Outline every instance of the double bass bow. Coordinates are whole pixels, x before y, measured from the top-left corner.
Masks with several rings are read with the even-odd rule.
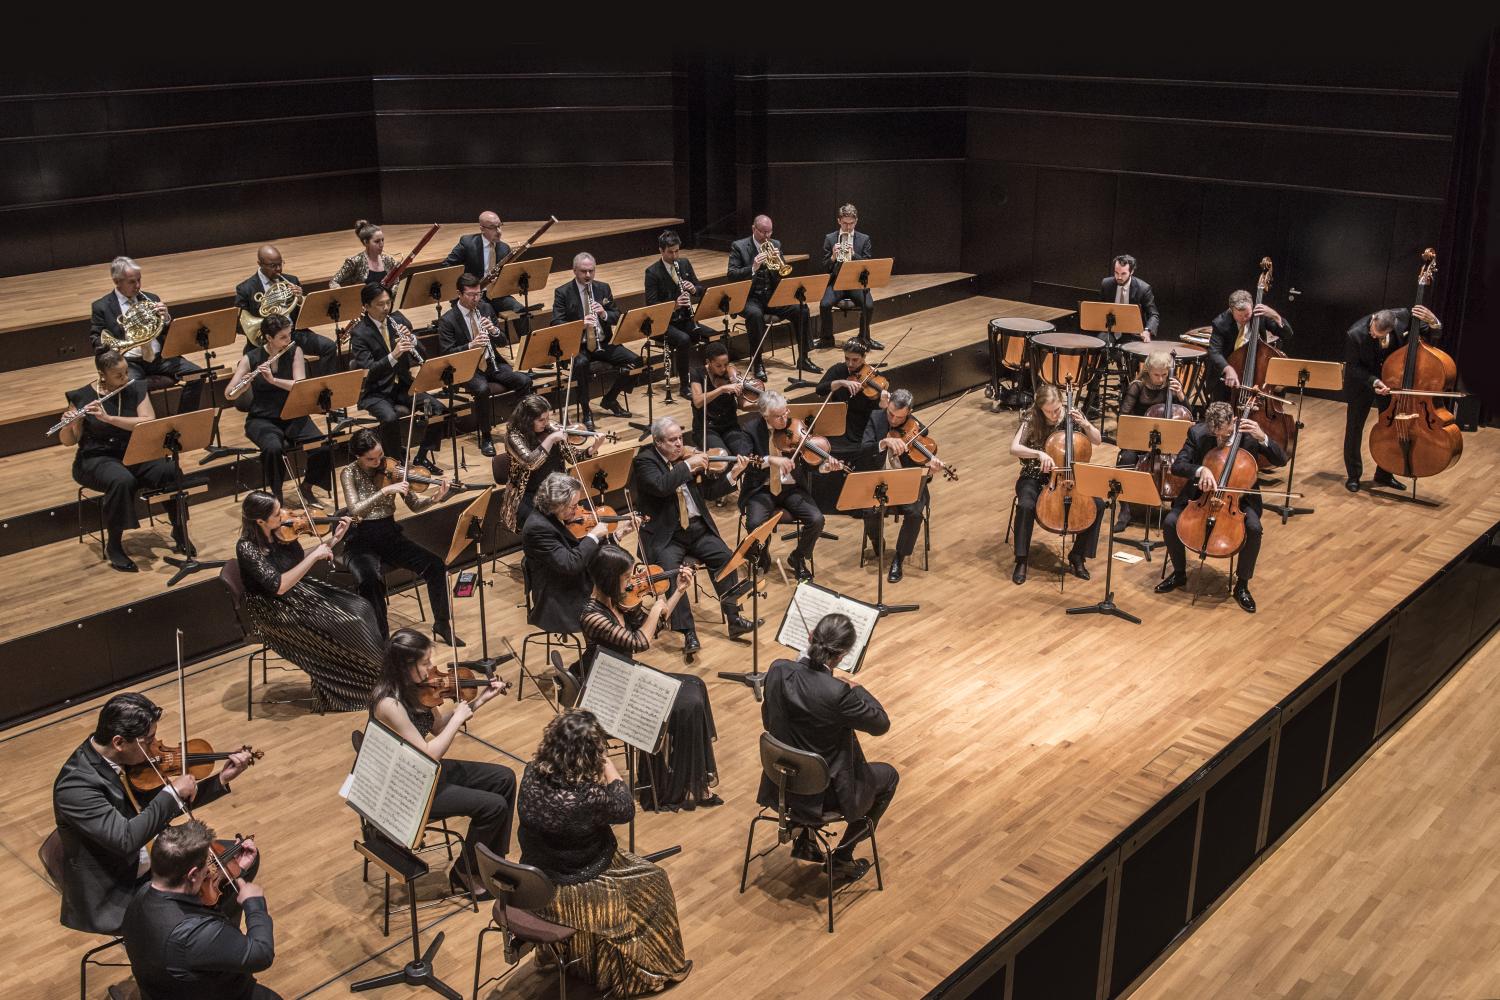
[[[1273,357],[1285,357],[1284,353],[1262,338],[1263,317],[1252,311],[1245,345],[1234,350],[1227,359],[1229,366],[1239,374],[1239,384],[1236,388],[1236,405],[1241,408],[1250,404],[1250,417],[1290,456],[1296,448],[1297,430],[1296,421],[1274,397],[1264,395],[1256,390],[1265,388],[1269,363]],[[1254,307],[1260,307],[1271,284],[1273,267],[1271,258],[1263,257],[1260,263],[1261,274],[1257,281]],[[1266,456],[1257,458],[1258,468],[1271,468],[1271,462]]]

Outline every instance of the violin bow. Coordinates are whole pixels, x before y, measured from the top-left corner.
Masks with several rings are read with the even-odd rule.
[[[188,751],[187,720],[185,693],[185,673],[182,649],[183,631],[178,627],[175,631],[175,643],[178,684],[180,735],[180,766],[183,774],[188,773],[187,761]]]
[[[411,452],[411,445],[414,432],[414,424],[419,402],[417,396],[413,393],[408,420],[408,429],[402,463],[403,473],[402,482],[408,484],[410,467],[412,463]]]
[[[918,420],[918,426],[924,432],[930,434],[931,428],[952,410],[970,394],[979,387],[967,390],[954,400],[931,421],[925,424]],[[906,448],[908,453],[915,442],[915,438],[907,443]],[[913,413],[909,419],[917,419]]]
[[[908,328],[881,356],[875,363],[866,365],[868,370],[861,382],[862,389],[876,373],[876,367],[887,364],[890,356],[914,329],[914,325]]]
[[[284,452],[282,456],[282,460],[287,473],[287,479],[292,482],[294,491],[303,513],[307,519],[309,527],[315,537],[321,541],[323,536],[319,534],[309,506],[300,488],[300,484],[296,478],[288,455]]]

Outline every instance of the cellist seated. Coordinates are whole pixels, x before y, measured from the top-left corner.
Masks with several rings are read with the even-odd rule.
[[[1016,586],[1025,583],[1032,530],[1035,523],[1038,500],[1048,485],[1056,463],[1047,450],[1048,439],[1063,427],[1066,414],[1063,393],[1058,387],[1049,383],[1041,383],[1036,390],[1033,405],[1022,420],[1010,446],[1011,454],[1021,460],[1021,473],[1015,486],[1016,507],[1014,521],[1015,564],[1012,579]],[[1078,578],[1088,580],[1090,575],[1085,562],[1096,553],[1103,501],[1093,497],[1095,510],[1088,526],[1077,532],[1068,556],[1069,569]],[[1075,430],[1086,434],[1091,444],[1098,445],[1102,442],[1101,432],[1076,408],[1072,413]]]
[[[1210,452],[1228,445],[1236,424],[1235,411],[1226,402],[1214,402],[1207,407],[1204,421],[1193,425],[1172,466],[1173,474],[1187,478],[1190,483],[1176,499],[1163,525],[1163,531],[1172,565],[1172,573],[1154,588],[1156,593],[1163,594],[1186,585],[1186,547],[1177,531],[1177,523],[1184,509],[1203,493],[1215,490],[1218,484],[1213,473],[1204,463]],[[1233,593],[1235,600],[1246,612],[1255,613],[1256,606],[1247,585],[1253,576],[1261,540],[1261,495],[1252,482],[1248,493],[1238,495],[1238,503],[1244,515],[1245,541],[1240,551]],[[1241,448],[1257,459],[1263,455],[1275,466],[1282,466],[1289,460],[1284,450],[1253,420],[1246,418],[1238,420]]]
[[[1230,356],[1246,343],[1253,317],[1262,316],[1262,330],[1266,342],[1284,347],[1293,335],[1292,327],[1275,309],[1264,303],[1257,305],[1251,292],[1238,289],[1229,296],[1228,308],[1212,321],[1210,338],[1207,355],[1210,372],[1216,384],[1216,391],[1220,399],[1228,398],[1228,393],[1240,385],[1241,381],[1251,384],[1253,379],[1238,371],[1229,363]]]

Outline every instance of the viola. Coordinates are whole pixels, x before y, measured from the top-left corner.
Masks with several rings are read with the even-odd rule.
[[[489,687],[493,677],[471,667],[457,666],[451,670],[434,666],[434,673],[418,685],[418,699],[425,708],[438,708],[445,700],[457,702],[465,697],[465,693]],[[509,687],[508,683],[500,680],[500,693],[505,693]]]
[[[1179,513],[1176,530],[1185,547],[1198,553],[1200,557],[1228,558],[1240,551],[1245,541],[1245,523],[1240,498],[1255,488],[1259,473],[1258,463],[1250,453],[1242,448],[1241,420],[1250,418],[1254,401],[1250,400],[1242,408],[1228,443],[1210,451],[1201,464],[1213,474],[1217,487],[1214,491],[1201,494]]]
[[[1098,515],[1098,508],[1089,498],[1075,496],[1074,461],[1087,462],[1092,456],[1092,443],[1085,432],[1075,430],[1073,422],[1074,388],[1070,377],[1066,382],[1063,425],[1049,435],[1043,448],[1055,464],[1048,483],[1039,496],[1036,507],[1036,521],[1046,530],[1060,534],[1079,534],[1092,526]]]
[[[879,400],[884,392],[889,391],[890,385],[889,380],[867,362],[862,362],[860,368],[849,371],[849,378],[860,383],[862,395],[873,400]]]
[[[1151,451],[1138,460],[1135,467],[1139,471],[1147,472],[1152,476],[1163,499],[1170,499],[1180,494],[1187,484],[1187,478],[1172,474],[1171,469],[1174,456],[1164,454],[1159,448],[1153,447]],[[1176,353],[1173,349],[1171,356],[1173,364],[1168,376],[1164,400],[1148,408],[1145,414],[1146,418],[1159,419],[1192,420],[1192,411],[1174,399],[1172,385],[1176,369]]]
[[[924,432],[920,423],[913,418],[909,418],[901,427],[891,427],[887,433],[887,437],[898,439],[906,444],[906,455],[910,455],[912,451],[916,451],[923,461],[939,461],[943,475],[950,481],[957,481],[958,475],[956,468],[936,458],[937,444],[934,438]]]
[[[273,533],[276,538],[284,542],[293,542],[300,536],[305,535],[320,539],[326,534],[316,528],[320,525],[336,525],[342,520],[342,516],[309,516],[305,513],[288,513]],[[351,521],[358,522],[358,517],[350,517]]]
[[[237,835],[234,841],[216,841],[215,846],[224,845],[214,853],[214,860],[209,863],[209,872],[200,886],[197,899],[205,906],[216,908],[225,891],[230,889],[233,881],[241,877],[244,867],[240,858],[246,841],[252,839],[253,835],[243,836]]]
[[[156,738],[142,746],[148,758],[141,763],[129,766],[126,771],[131,786],[142,793],[158,791],[166,781],[184,773],[184,758],[180,745],[170,746]],[[215,763],[227,760],[232,754],[228,752],[216,753],[208,741],[190,738],[187,742],[186,773],[201,781],[207,779],[213,772]],[[252,764],[264,756],[264,751],[256,751],[247,745],[242,745],[236,752],[250,752]]]
[[[826,437],[809,434],[801,418],[789,420],[787,427],[772,433],[772,445],[779,452],[793,458],[798,458],[815,467],[820,472],[847,471],[846,465],[831,454],[830,443]]]
[[[647,595],[663,596],[671,590],[672,581],[677,575],[677,571],[664,571],[660,565],[637,563],[623,587],[619,604],[622,609],[632,609],[639,606]]]
[[[1283,353],[1262,338],[1262,316],[1252,315],[1245,345],[1234,350],[1227,359],[1228,363],[1239,375],[1239,386],[1235,389],[1239,406],[1250,405],[1251,418],[1290,456],[1296,447],[1297,431],[1296,420],[1286,410],[1283,403],[1263,395],[1259,390],[1268,388],[1266,384],[1268,366],[1272,357],[1286,357]],[[1272,280],[1272,260],[1265,256],[1260,263],[1262,273],[1257,281],[1255,306],[1261,305]],[[1256,459],[1259,468],[1271,468],[1273,463],[1267,456],[1261,455]]]
[[[604,505],[599,505],[591,507],[580,507],[579,516],[566,524],[571,535],[581,541],[593,528],[600,524],[614,524],[634,520],[643,523],[648,520],[647,516],[628,511],[623,514],[618,513],[611,507]]]

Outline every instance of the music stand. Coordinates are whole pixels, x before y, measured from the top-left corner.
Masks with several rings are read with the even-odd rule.
[[[1109,466],[1076,463],[1074,467],[1075,492],[1083,496],[1107,499],[1106,515],[1111,519],[1107,555],[1104,599],[1093,605],[1070,608],[1065,611],[1070,615],[1092,613],[1117,617],[1136,624],[1141,624],[1141,619],[1122,610],[1114,604],[1112,584],[1114,531],[1113,524],[1119,501],[1122,497],[1127,501],[1160,507],[1161,497],[1150,473]]]
[[[763,701],[764,676],[758,670],[759,648],[759,630],[761,619],[758,613],[758,602],[760,594],[759,568],[760,558],[748,555],[752,550],[766,542],[785,513],[777,509],[766,522],[747,534],[737,547],[728,563],[715,576],[715,583],[722,583],[742,565],[748,564],[749,568],[752,611],[750,618],[754,625],[751,631],[752,672],[719,672],[718,677],[747,685],[752,691],[757,702]]]
[[[1079,330],[1103,334],[1110,363],[1104,374],[1100,391],[1100,427],[1102,436],[1105,407],[1104,401],[1108,393],[1108,383],[1112,375],[1118,375],[1123,393],[1124,368],[1115,334],[1142,334],[1144,329],[1140,308],[1137,304],[1091,301],[1079,301]]]
[[[446,417],[449,422],[448,430],[452,449],[453,473],[456,480],[459,476],[459,458],[457,442],[457,424],[458,408],[455,394],[456,388],[473,378],[486,351],[483,347],[465,349],[449,354],[427,359],[416,371],[410,389],[413,409],[417,406],[416,394],[423,392],[432,393],[441,384],[447,403]]]
[[[704,323],[717,318],[722,319],[723,329],[723,339],[727,348],[731,342],[731,316],[742,312],[747,301],[752,283],[751,279],[719,285],[705,290],[703,296],[694,312],[694,322]]]
[[[1342,362],[1317,361],[1283,357],[1272,357],[1268,365],[1266,381],[1270,385],[1290,386],[1296,384],[1298,399],[1295,427],[1298,432],[1304,427],[1302,416],[1306,389],[1337,390],[1343,388],[1343,366]],[[1314,508],[1297,506],[1292,503],[1291,490],[1294,480],[1297,449],[1293,448],[1290,458],[1285,486],[1283,503],[1264,502],[1264,507],[1280,514],[1283,525],[1294,515],[1314,513]]]
[[[170,587],[197,570],[218,568],[224,565],[224,560],[198,562],[188,531],[188,492],[201,483],[186,481],[182,475],[181,453],[205,448],[210,441],[215,414],[210,410],[198,410],[141,422],[133,428],[122,464],[129,466],[156,459],[169,458],[177,471],[178,479],[173,498],[176,524],[180,527],[185,558],[165,557],[164,561],[179,569],[167,582]]]
[[[787,403],[787,409],[790,419],[801,419],[808,423],[809,433],[831,438],[843,436],[847,427],[847,402],[830,402],[826,404],[819,403]]]
[[[885,537],[884,517],[888,507],[914,504],[919,499],[928,473],[925,465],[906,468],[849,473],[846,478],[836,505],[840,511],[867,511],[873,506],[879,514],[877,541],[877,598],[876,607],[880,616],[919,610],[920,604],[899,604],[887,605],[883,600]]]
[[[835,291],[851,291],[862,288],[868,295],[871,289],[887,286],[890,280],[894,262],[892,257],[848,261],[840,264],[832,280],[832,286]],[[869,337],[869,311],[862,306],[860,310],[859,337],[868,343]],[[832,330],[824,332],[831,337]],[[873,309],[873,298],[870,303]]]
[[[797,305],[805,308],[810,297],[816,300],[821,298],[828,286],[830,276],[825,273],[806,276],[793,276],[782,279],[768,300],[766,309]],[[804,369],[804,363],[807,359],[801,343],[796,343],[795,350],[798,360],[796,376],[800,379]],[[804,338],[810,343],[812,338],[811,331],[804,329]]]
[[[241,457],[255,452],[254,448],[231,448],[223,445],[219,425],[220,406],[217,400],[215,350],[227,347],[236,340],[238,325],[238,309],[231,307],[175,319],[162,345],[161,357],[180,357],[196,350],[204,351],[204,362],[198,378],[206,384],[210,398],[211,407],[216,414],[210,442],[200,460],[200,465],[228,456]]]
[[[528,297],[531,290],[541,291],[549,284],[553,257],[545,257],[530,260],[513,262],[504,266],[494,282],[484,289],[484,295],[491,301],[519,294],[523,302],[522,315],[527,316],[526,333],[530,332],[530,315],[533,310]],[[509,328],[508,317],[505,322]]]
[[[584,490],[592,496],[602,500],[607,494],[624,488],[629,480],[631,467],[637,448],[633,445],[627,445],[608,452],[604,452],[578,461],[574,465],[574,472]]]
[[[478,594],[481,630],[481,660],[488,660],[487,622],[485,608],[482,541],[483,524],[496,487],[488,486],[464,508],[457,519],[450,540],[450,544],[444,559],[445,565],[450,572],[471,542],[479,544],[476,585]],[[454,628],[450,617],[450,629]]]
[[[1170,458],[1179,452],[1193,424],[1191,420],[1146,417],[1133,415],[1121,415],[1118,419],[1117,435],[1120,449],[1148,453],[1158,452]],[[1151,541],[1150,536],[1150,518],[1153,511],[1160,517],[1160,496],[1155,508],[1148,508],[1144,538],[1140,539],[1124,539],[1123,543],[1141,549],[1149,562],[1153,548],[1163,545],[1164,541]]]
[[[631,422],[629,426],[640,431],[640,440],[644,440],[649,434],[650,425],[654,418],[652,374],[651,366],[653,342],[664,336],[673,313],[677,307],[675,299],[653,305],[636,307],[626,311],[615,325],[612,340],[614,344],[624,345],[645,339],[645,391],[648,407],[647,423]],[[664,403],[671,404],[670,378],[666,378]]]
[[[340,433],[335,430],[333,415],[335,411],[342,411],[357,405],[366,373],[362,367],[295,382],[284,403],[280,415],[282,420],[290,420],[319,413],[325,418],[326,437],[316,445],[332,450]],[[330,492],[333,509],[338,509],[338,476],[334,469],[335,464],[330,454]]]
[[[403,312],[417,308],[430,302],[435,308],[435,322],[441,319],[443,303],[457,295],[456,281],[464,272],[463,265],[454,265],[421,272],[413,275],[406,285],[397,310]]]
[[[345,333],[348,325],[356,321],[362,313],[361,293],[363,282],[339,287],[330,287],[308,293],[298,314],[298,322],[306,322],[309,329],[330,324],[334,327],[336,350],[338,356],[337,367],[344,368],[344,349],[348,339]],[[346,316],[348,321],[341,328],[340,323]]]
[[[547,327],[529,332],[523,343],[520,359],[514,367],[520,371],[527,371],[550,364],[554,372],[554,395],[553,410],[561,410],[564,383],[560,367],[565,357],[570,361],[579,354],[582,346],[584,324],[581,319]],[[568,417],[567,413],[560,413],[561,421],[567,424]]]

